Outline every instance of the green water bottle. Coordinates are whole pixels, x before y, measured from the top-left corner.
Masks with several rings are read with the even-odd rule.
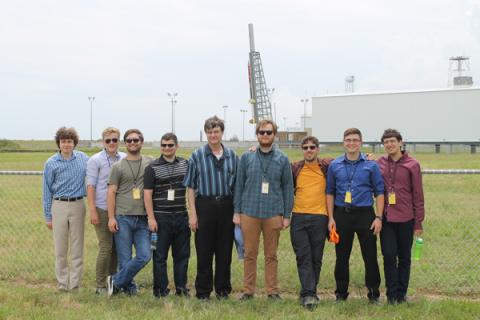
[[[421,238],[420,237],[416,238],[416,239],[414,248],[413,259],[417,261],[420,260],[421,257],[424,244],[424,240]]]

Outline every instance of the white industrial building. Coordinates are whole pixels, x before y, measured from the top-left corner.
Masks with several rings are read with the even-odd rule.
[[[323,142],[341,141],[345,128],[356,127],[362,131],[364,141],[379,141],[385,128],[395,128],[401,132],[405,141],[416,142],[442,142],[457,141],[480,142],[480,88],[449,88],[445,89],[399,92],[373,93],[353,93],[312,97],[312,117],[307,117],[306,127]]]

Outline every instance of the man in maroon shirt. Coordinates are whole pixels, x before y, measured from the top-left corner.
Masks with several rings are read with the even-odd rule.
[[[411,261],[411,249],[414,235],[419,237],[422,233],[422,223],[424,219],[424,200],[421,171],[418,161],[409,156],[407,152],[402,151],[402,136],[396,129],[386,129],[381,139],[387,155],[381,157],[378,161],[385,184],[385,203],[383,227],[380,235],[382,252],[384,259],[384,270],[388,303],[392,304],[405,302],[409,282]]]

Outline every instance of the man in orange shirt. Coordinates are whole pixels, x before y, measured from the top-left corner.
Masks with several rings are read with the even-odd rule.
[[[326,179],[328,166],[333,159],[322,159],[318,158],[319,148],[319,142],[317,138],[312,136],[306,136],[301,143],[301,147],[303,152],[304,160],[292,164],[292,169],[295,193],[294,206],[292,213],[291,229],[290,229],[292,245],[296,255],[297,267],[301,285],[300,298],[300,302],[305,308],[312,309],[318,302],[317,289],[321,269],[325,240],[328,233],[328,217],[326,205]]]

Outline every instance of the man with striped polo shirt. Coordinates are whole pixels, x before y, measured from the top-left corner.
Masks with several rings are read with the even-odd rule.
[[[169,249],[172,248],[172,253],[174,269],[173,273],[177,296],[189,296],[187,285],[187,279],[188,263],[190,255],[190,240],[191,234],[188,222],[188,214],[186,206],[186,188],[182,185],[187,170],[188,164],[186,160],[176,156],[178,145],[177,136],[173,133],[165,133],[161,139],[161,157],[155,160],[145,169],[144,180],[144,196],[145,208],[149,219],[155,219],[157,223],[157,229],[158,237],[156,250],[153,251],[153,293],[155,297],[166,297],[169,292],[168,284],[167,261]]]
[[[224,121],[215,116],[205,120],[204,129],[207,136],[208,144],[194,152],[189,160],[187,174],[184,180],[184,185],[187,189],[190,214],[189,223],[191,230],[195,232],[195,242],[197,257],[197,273],[195,284],[197,299],[208,300],[214,284],[217,298],[222,299],[228,298],[232,290],[231,281],[231,264],[234,229],[234,225],[232,221],[233,213],[233,195],[238,159],[233,150],[226,147],[221,143],[224,131]],[[214,278],[212,267],[215,256],[215,274]]]
[[[43,203],[46,226],[53,232],[55,251],[55,269],[59,290],[64,291],[78,288],[82,277],[83,269],[83,254],[85,207],[83,199],[86,193],[85,184],[85,178],[88,156],[82,152],[74,150],[80,140],[74,128],[62,127],[56,131],[55,141],[60,151],[46,160],[43,177]],[[70,247],[71,262],[70,271],[68,264],[68,253]]]
[[[114,164],[126,156],[126,154],[118,151],[120,143],[120,131],[116,128],[109,127],[102,131],[102,141],[104,150],[93,155],[89,160],[87,164],[87,194],[89,206],[91,223],[95,228],[99,248],[96,261],[96,294],[106,293],[106,277],[115,273],[117,269],[117,264],[116,251],[114,247],[113,235],[108,228],[107,198],[108,180],[111,168]]]
[[[329,158],[325,159],[318,158],[319,148],[319,142],[317,138],[312,136],[307,136],[302,140],[301,145],[304,159],[292,164],[292,170],[295,196],[292,214],[290,233],[292,245],[296,255],[297,267],[301,286],[300,301],[304,307],[310,309],[318,303],[317,289],[322,263],[324,246],[328,231],[328,215],[326,205],[326,177],[329,164],[333,159]]]

